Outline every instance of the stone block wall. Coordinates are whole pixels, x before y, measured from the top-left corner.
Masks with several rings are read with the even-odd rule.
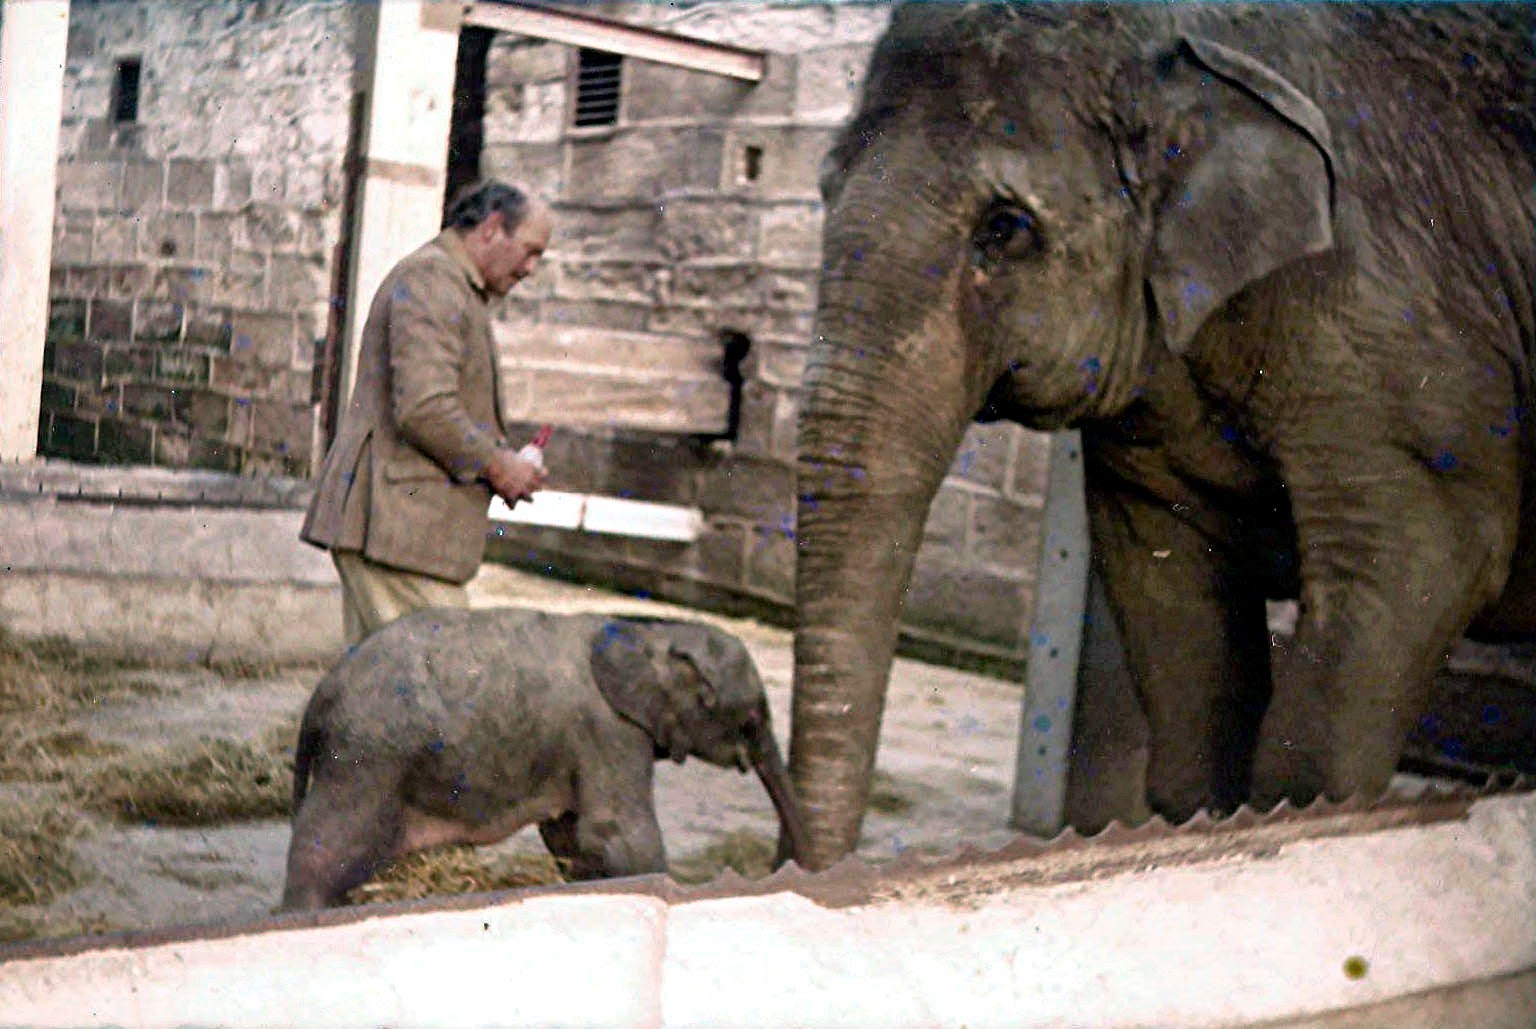
[[[767,74],[757,85],[626,57],[617,125],[571,128],[574,50],[557,44],[499,36],[487,60],[483,172],[523,184],[556,203],[559,227],[544,267],[510,296],[501,315],[506,334],[557,325],[719,341],[734,333],[750,339],[736,438],[729,443],[625,431],[561,428],[547,455],[557,487],[699,506],[707,517],[704,535],[692,545],[504,526],[492,551],[506,561],[684,601],[785,620],[793,600],[796,419],[816,300],[823,214],[817,184],[820,161],[855,103],[870,50],[890,13],[881,5],[808,4],[708,5],[681,11],[661,4],[604,4],[603,13],[630,22],[769,52]],[[1016,665],[1027,650],[1046,452],[1045,439],[1010,426],[976,426],[967,437],[931,514],[906,608],[906,650]]]
[[[40,449],[44,456],[223,470],[248,474],[308,475],[319,461],[317,364],[329,325],[334,253],[341,235],[341,208],[361,9],[342,0],[203,0],[181,3],[74,0],[69,33]],[[114,119],[119,62],[140,60],[137,118]]]
[[[617,125],[572,129],[573,48],[497,34],[487,56],[481,168],[552,200],[559,230],[545,264],[502,305],[499,332],[596,329],[702,348],[747,339],[733,438],[563,426],[549,448],[554,487],[698,506],[707,517],[704,535],[692,545],[503,526],[492,556],[522,565],[715,608],[787,621],[792,606],[795,547],[795,432],[821,256],[820,160],[855,103],[870,50],[890,15],[884,4],[770,2],[750,5],[586,4],[586,12],[768,52],[767,75],[758,84],[627,58]],[[72,6],[40,448],[46,456],[305,478],[320,460],[321,351],[331,326],[334,260],[342,232],[346,157],[362,55],[366,6],[342,0],[76,0]],[[1044,439],[1010,426],[976,426],[968,436],[932,511],[905,612],[907,650],[1017,664],[1027,649],[1045,453]],[[141,60],[138,117],[129,125],[112,120],[117,62]]]

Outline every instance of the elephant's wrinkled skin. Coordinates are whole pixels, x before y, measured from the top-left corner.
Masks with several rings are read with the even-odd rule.
[[[580,879],[667,871],[652,798],[653,761],[694,755],[719,766],[756,769],[776,805],[785,834],[798,839],[802,832],[770,725],[763,685],[742,642],[721,630],[692,622],[554,615],[512,609],[422,611],[379,630],[335,666],[317,686],[303,716],[296,755],[293,828],[282,907],[297,910],[334,905],[385,861],[437,843],[493,843],[536,821],[549,850]]]
[[[868,789],[900,606],[930,503],[972,419],[1010,419],[1034,428],[1082,427],[1093,548],[1149,729],[1144,800],[1164,814],[1383,789],[1438,663],[1461,631],[1518,636],[1536,627],[1531,391],[1536,214],[1533,210],[1531,8],[1312,4],[1023,4],[902,6],[874,54],[859,108],[826,162],[823,278],[800,431],[796,670],[790,767],[812,836],[802,863],[820,867],[854,847]],[[1263,600],[1300,596],[1294,658],[1271,673]]]

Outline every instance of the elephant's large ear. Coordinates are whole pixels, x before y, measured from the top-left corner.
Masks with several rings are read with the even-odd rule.
[[[591,638],[589,650],[590,669],[598,689],[617,714],[646,731],[655,743],[658,753],[680,761],[686,753],[686,742],[680,733],[674,699],[669,695],[670,677],[667,641],[656,633],[623,620],[608,620]]]
[[[1334,161],[1327,121],[1314,103],[1282,76],[1247,56],[1210,41],[1187,36],[1180,44],[1180,54],[1211,78],[1197,103],[1210,120],[1186,171],[1178,174],[1179,157],[1170,155],[1177,176],[1158,214],[1148,280],[1170,349],[1182,353],[1204,320],[1250,283],[1299,258],[1324,252],[1333,246]]]

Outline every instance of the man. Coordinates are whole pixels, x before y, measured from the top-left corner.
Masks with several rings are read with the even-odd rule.
[[[499,413],[495,352],[489,322],[490,304],[532,272],[552,234],[549,209],[512,186],[493,180],[468,187],[452,202],[443,232],[394,266],[375,295],[363,332],[352,396],[327,456],[301,532],[302,540],[330,550],[342,583],[346,639],[350,646],[399,616],[424,607],[468,606],[464,583],[477,572],[484,555],[487,506],[494,492],[511,505],[529,496],[546,481],[543,469],[518,457],[503,436]]]

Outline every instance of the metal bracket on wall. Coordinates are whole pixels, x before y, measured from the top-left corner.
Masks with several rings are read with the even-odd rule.
[[[1053,837],[1063,826],[1074,709],[1090,566],[1080,435],[1076,431],[1053,434],[1050,447],[1048,480],[1043,517],[1041,553],[1021,719],[1011,821],[1022,832]]]

